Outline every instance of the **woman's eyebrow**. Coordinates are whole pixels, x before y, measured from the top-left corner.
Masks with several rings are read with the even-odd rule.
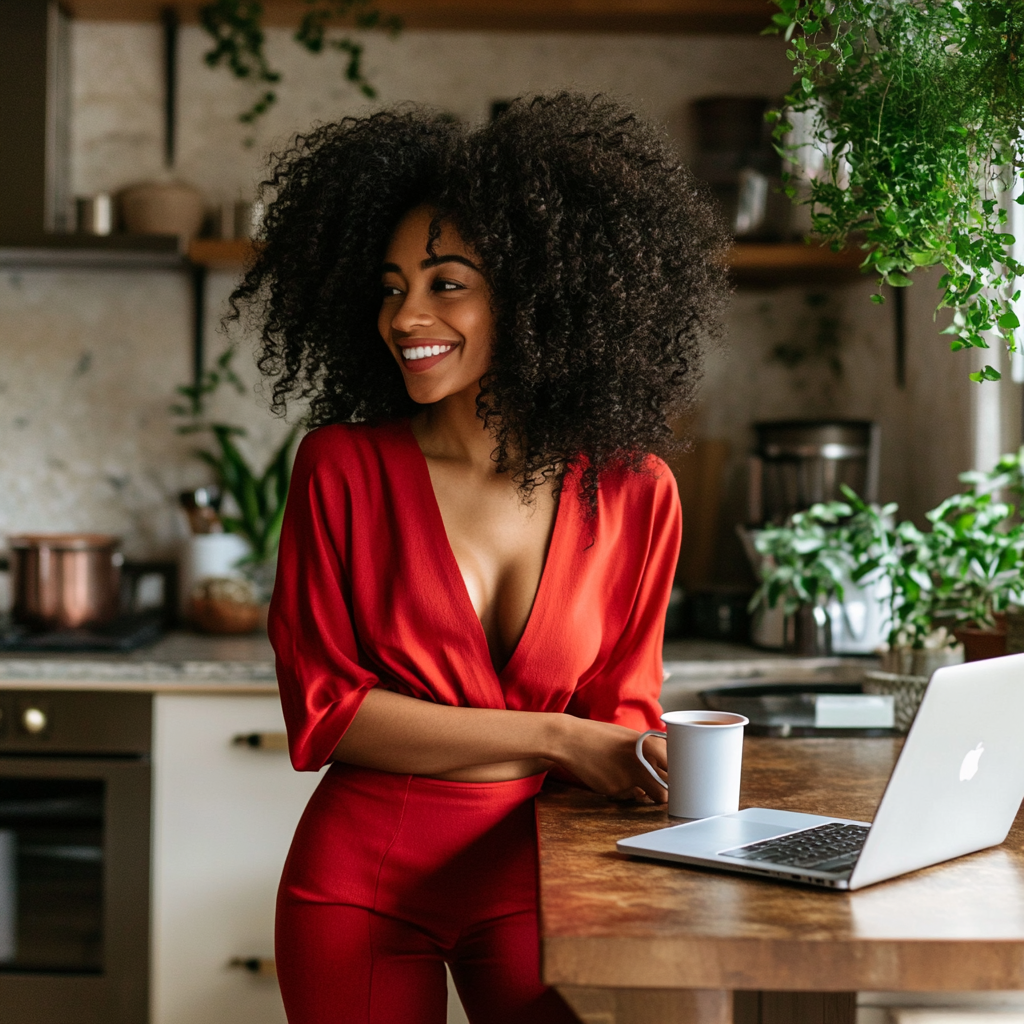
[[[466,257],[454,254],[431,256],[420,263],[421,269],[426,269],[449,262],[459,263],[482,274],[480,268]],[[381,274],[391,273],[402,274],[401,268],[397,264],[386,262],[381,265]]]
[[[482,272],[479,267],[466,257],[454,254],[432,256],[424,260],[420,264],[422,269],[427,269],[444,263],[453,262],[461,264],[482,274]]]

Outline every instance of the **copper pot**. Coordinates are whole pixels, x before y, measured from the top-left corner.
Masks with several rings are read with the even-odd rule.
[[[113,536],[94,534],[39,534],[8,537],[11,559],[13,601],[12,616],[15,622],[38,628],[72,628],[109,622],[117,616],[119,610],[121,553],[117,550],[121,540]]]

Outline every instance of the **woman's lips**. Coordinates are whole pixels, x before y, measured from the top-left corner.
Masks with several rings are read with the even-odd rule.
[[[455,343],[434,341],[425,339],[416,345],[408,345],[398,346],[402,357],[402,367],[412,373],[421,373],[430,369],[438,364],[456,348]]]

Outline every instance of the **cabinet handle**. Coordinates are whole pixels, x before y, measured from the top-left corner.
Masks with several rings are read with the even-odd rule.
[[[255,749],[273,751],[288,751],[288,741],[286,732],[255,732],[244,734],[238,734],[234,736],[232,743],[237,746],[245,746]]]
[[[276,964],[274,958],[248,957],[234,957],[229,962],[229,967],[243,969],[254,975],[270,977],[276,977]]]

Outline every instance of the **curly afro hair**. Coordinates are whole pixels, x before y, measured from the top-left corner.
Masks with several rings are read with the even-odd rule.
[[[283,412],[288,398],[308,398],[310,425],[357,420],[376,422],[412,415],[417,408],[406,393],[400,371],[377,332],[381,266],[388,241],[404,213],[424,203],[436,211],[431,236],[449,222],[478,256],[492,290],[496,340],[492,367],[484,379],[478,407],[494,434],[497,468],[512,472],[523,496],[576,460],[585,466],[584,488],[593,503],[600,471],[613,464],[641,470],[648,453],[668,451],[674,441],[665,419],[690,401],[700,376],[702,345],[720,332],[720,316],[727,289],[723,258],[728,241],[708,191],[673,156],[661,135],[625,108],[604,98],[563,93],[516,101],[489,125],[474,130],[419,108],[402,108],[320,127],[277,156],[262,190],[269,200],[259,254],[231,298],[236,317],[244,306],[260,335],[258,365],[273,382],[273,407]]]

